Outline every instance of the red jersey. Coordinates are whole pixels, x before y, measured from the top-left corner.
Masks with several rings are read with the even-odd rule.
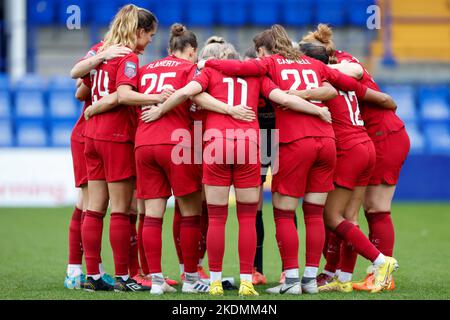
[[[332,126],[336,136],[336,146],[338,150],[344,150],[349,149],[360,143],[371,140],[367,133],[362,119],[360,113],[358,99],[364,98],[356,95],[358,94],[354,91],[350,91],[346,92],[339,89],[338,96],[330,100],[326,101],[326,103],[332,115]]]
[[[374,141],[385,139],[388,133],[397,131],[403,128],[404,124],[400,118],[395,114],[394,110],[379,107],[369,103],[362,102],[360,107],[362,117],[369,135]],[[370,88],[377,91],[381,91],[369,73],[355,57],[346,52],[338,50],[335,55],[339,62],[346,61],[359,64],[364,68],[363,76],[360,80],[361,83]]]
[[[139,92],[147,94],[156,94],[162,92],[165,86],[170,86],[177,90],[183,87],[192,80],[196,70],[196,65],[187,60],[178,58],[172,55],[162,59],[152,62],[142,67],[140,71],[139,82]],[[178,129],[184,129],[191,132],[192,126],[189,111],[191,103],[189,100],[177,106],[158,120],[148,123],[143,122],[140,118],[142,111],[139,107],[137,112],[139,116],[135,147],[146,145],[178,144],[183,141],[186,146],[191,146],[192,141],[184,141],[182,136],[172,138],[172,133]]]
[[[85,123],[84,112],[87,107],[90,106],[92,102],[90,96],[89,98],[85,100],[81,114],[74,127],[72,131],[71,138],[71,140],[78,141],[76,142],[84,143],[84,137]],[[103,42],[99,42],[89,49],[89,50],[83,58],[78,61],[81,61],[88,58],[92,56],[95,56],[100,46],[103,45]],[[85,79],[89,79],[89,74],[83,78],[83,83],[86,83]],[[90,87],[90,80],[88,83],[88,87]]]
[[[138,84],[138,70],[139,62],[136,53],[130,53],[123,57],[115,58],[104,62],[95,69],[90,72],[91,86],[91,95],[93,103],[110,94],[114,93],[120,85],[129,85],[136,89]],[[123,105],[119,105],[111,110],[97,115],[85,123],[85,136],[94,139],[106,141],[121,142],[134,141],[136,126],[136,115],[133,107]]]
[[[194,77],[194,81],[198,82],[202,87],[203,91],[207,91],[213,97],[229,105],[234,106],[242,104],[251,107],[256,115],[259,102],[260,93],[267,97],[273,89],[278,88],[271,80],[266,77],[248,77],[242,78],[226,76],[214,69],[210,68],[206,68]],[[221,131],[223,137],[227,137],[227,129],[241,129],[249,134],[246,134],[233,136],[233,138],[240,139],[248,139],[259,144],[259,124],[257,119],[250,122],[235,119],[227,115],[211,111],[207,111],[206,118],[205,130],[214,129]],[[253,135],[247,130],[252,130],[255,134]]]

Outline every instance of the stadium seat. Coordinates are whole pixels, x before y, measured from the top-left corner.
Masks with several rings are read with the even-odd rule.
[[[47,134],[45,125],[44,121],[23,121],[16,123],[16,145],[19,147],[44,147],[48,145],[47,140]]]
[[[27,90],[38,90],[42,91],[46,89],[47,83],[47,81],[39,75],[35,74],[26,74],[18,80],[15,84],[15,89],[18,90],[22,91]]]
[[[56,9],[57,13],[57,19],[58,23],[62,25],[66,25],[67,19],[71,14],[72,13],[67,13],[67,10],[69,6],[75,5],[79,7],[80,8],[81,20],[81,24],[84,24],[89,23],[89,18],[90,18],[88,13],[89,11],[87,5],[87,0],[58,0],[57,3]]]
[[[27,0],[27,13],[28,20],[31,25],[49,25],[54,23],[56,10],[55,9],[57,1],[55,0]]]
[[[424,121],[443,121],[450,120],[450,99],[449,88],[446,86],[421,86],[418,91],[419,107],[421,116]]]
[[[245,25],[248,21],[248,8],[249,0],[219,0],[217,5],[218,13],[217,17],[218,23],[223,25],[230,26],[236,26]]]
[[[183,6],[184,0],[165,0],[163,1],[157,1],[157,3],[155,11],[158,18],[159,22],[162,26],[169,26],[176,22],[184,22],[183,15],[184,9],[183,11]]]
[[[4,90],[0,90],[0,119],[9,119],[11,116],[12,108],[11,104],[11,100],[9,91]]]
[[[189,0],[185,1],[186,11],[186,21],[189,26],[204,26],[202,27],[212,26],[215,21],[216,4],[212,1],[208,0]]]
[[[117,0],[96,0],[94,5],[89,6],[91,10],[87,11],[90,13],[90,16],[86,18],[94,24],[101,26],[105,26],[109,25],[112,20],[120,7],[122,3]]]
[[[339,27],[344,25],[345,23],[344,8],[350,5],[346,1],[342,0],[316,0],[316,23],[325,23],[335,27]]]
[[[0,73],[0,90],[4,89],[5,90],[6,90],[10,88],[10,83],[8,74]]]
[[[413,154],[421,154],[425,152],[425,139],[423,135],[418,127],[417,123],[413,122],[406,122],[405,125],[408,134],[410,139],[410,153]]]
[[[73,92],[69,91],[49,91],[49,114],[52,119],[75,119],[79,116],[80,110],[80,105],[74,97]]]
[[[69,147],[70,145],[70,138],[74,124],[74,122],[69,122],[65,121],[67,122],[53,122],[51,126],[50,133],[50,146],[57,147]]]
[[[15,116],[20,119],[28,119],[32,118],[39,119],[43,119],[46,114],[46,105],[45,105],[43,92],[39,91],[17,91],[15,95]]]
[[[13,145],[13,138],[12,125],[11,121],[7,120],[1,120],[0,118],[0,147],[12,147]]]
[[[249,13],[250,11],[249,23],[260,26],[269,26],[276,23],[279,23],[279,14],[280,10],[281,2],[280,0],[250,0],[250,6]]]
[[[424,131],[426,139],[426,143],[428,150],[429,154],[445,154],[450,155],[450,128],[449,124],[444,124],[441,123],[437,124],[426,124]]]
[[[313,24],[314,8],[314,0],[283,0],[281,6],[281,20],[285,24],[291,26],[307,26]]]
[[[49,80],[49,84],[48,85],[50,90],[66,91],[70,91],[75,92],[76,86],[76,81],[73,79],[69,77],[65,76],[54,76]]]
[[[366,26],[369,15],[367,12],[367,8],[372,5],[376,4],[376,0],[352,0],[350,5],[346,6],[346,13],[349,24],[359,27],[364,27]]]
[[[397,115],[404,121],[410,122],[418,120],[415,100],[415,91],[413,86],[407,85],[386,85],[382,87],[382,91],[390,95],[394,100],[397,104],[398,108],[396,111]]]

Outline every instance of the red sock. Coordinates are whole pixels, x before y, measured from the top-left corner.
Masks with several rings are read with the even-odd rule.
[[[366,218],[368,222],[369,228],[369,238],[374,245],[386,256],[392,256],[394,247],[395,237],[395,233],[393,224],[390,212],[379,212],[367,213],[366,211]]]
[[[73,264],[82,265],[82,259],[83,251],[82,247],[81,230],[81,223],[82,211],[75,206],[71,219],[69,227],[69,264]]]
[[[228,212],[228,205],[216,205],[208,204],[208,208],[209,224],[207,235],[207,249],[209,266],[209,270],[214,272],[218,272],[222,271],[222,263],[224,254],[225,244],[225,228]]]
[[[116,213],[111,213],[110,226],[110,241],[113,254],[114,263],[115,267],[115,276],[123,276],[128,275],[128,270],[130,255],[130,218],[128,214],[114,212]]]
[[[198,248],[201,236],[200,225],[200,216],[195,216],[181,217],[180,230],[180,243],[182,251],[184,264],[184,268],[185,272],[189,273],[193,273],[197,272],[198,260]]]
[[[379,256],[380,252],[368,239],[360,229],[350,222],[345,220],[339,224],[335,230],[335,233],[344,240],[353,244],[353,246],[356,252],[372,262]]]
[[[327,252],[329,240],[330,234],[332,231],[328,228],[326,226],[325,231],[325,241],[324,246],[322,252],[324,258],[326,259]]]
[[[145,218],[143,232],[143,241],[145,252],[150,274],[162,272],[161,262],[162,242],[162,228],[163,218],[154,218],[146,216]]]
[[[86,265],[87,275],[95,275],[100,274],[99,267],[99,260],[101,249],[102,238],[103,224],[104,213],[87,210],[83,221],[82,228],[82,239],[83,247],[85,258]]]
[[[340,251],[340,270],[343,272],[349,273],[353,273],[356,264],[357,258],[357,253],[354,249],[352,243],[346,241],[342,241]],[[356,225],[356,226],[359,230],[359,226]]]
[[[138,275],[140,270],[138,252],[137,235],[136,226],[137,218],[137,214],[130,214],[130,249],[129,258],[130,256],[129,263],[129,273],[131,277]]]
[[[148,275],[149,271],[144,249],[142,233],[143,233],[144,221],[145,215],[140,213],[139,218],[138,228],[137,237],[138,247],[140,264],[142,272],[144,275]]]
[[[299,242],[297,230],[294,223],[295,211],[293,210],[282,210],[274,207],[274,215],[276,230],[276,237],[283,265],[284,270],[290,269],[294,269],[298,268],[298,258]]]
[[[207,205],[206,201],[203,201],[202,206],[202,214],[200,220],[201,238],[199,248],[199,259],[203,259],[205,257],[206,249],[206,242],[208,227],[208,212]]]
[[[306,266],[311,267],[319,267],[322,252],[324,247],[325,241],[325,229],[323,217],[324,206],[322,205],[314,204],[304,201],[302,207],[304,215],[304,219],[306,228]]]
[[[180,209],[177,201],[175,201],[174,217],[173,222],[173,238],[177,255],[178,257],[179,264],[184,264],[182,250],[180,240],[180,230],[181,220],[182,218]]]
[[[326,259],[326,264],[324,268],[324,270],[334,273],[338,267],[338,266],[340,259],[340,252],[341,244],[342,240],[332,231],[329,232]]]
[[[240,262],[240,274],[252,274],[253,268],[253,264],[256,252],[257,237],[256,230],[256,218],[258,203],[245,203],[237,202],[237,214],[239,226],[239,230],[238,247]]]

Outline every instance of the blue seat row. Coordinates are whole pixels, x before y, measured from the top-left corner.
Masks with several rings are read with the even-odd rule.
[[[159,1],[137,0],[96,0],[94,5],[87,0],[28,0],[28,14],[29,22],[35,25],[66,24],[67,19],[73,12],[68,6],[77,5],[81,14],[81,23],[107,25],[120,7],[126,4],[131,3],[150,10],[154,12],[162,25],[169,25],[175,22],[182,22],[194,26],[210,26],[216,24],[231,26],[244,25],[269,25],[278,23],[295,26],[301,26],[312,25],[320,22],[329,23],[335,26],[350,25],[365,26],[368,17],[367,8],[371,5],[375,4],[376,0],[214,0],[171,0]]]

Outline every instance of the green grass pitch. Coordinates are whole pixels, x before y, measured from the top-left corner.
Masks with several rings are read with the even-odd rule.
[[[0,273],[3,279],[0,283],[0,299],[170,299],[213,299],[207,295],[169,294],[155,298],[146,293],[91,293],[69,290],[63,288],[67,258],[67,232],[72,208],[0,208]],[[394,205],[393,218],[396,228],[396,245],[394,253],[401,267],[395,274],[396,288],[395,292],[383,292],[379,294],[360,293],[354,292],[349,294],[329,293],[315,295],[287,296],[270,296],[264,293],[264,289],[278,282],[281,265],[274,234],[273,214],[270,206],[266,205],[264,209],[265,232],[264,253],[264,269],[269,285],[256,288],[262,296],[251,299],[298,299],[302,300],[317,299],[449,299],[450,295],[450,230],[450,204],[426,204],[407,203]],[[224,260],[224,276],[233,276],[238,281],[239,269],[237,246],[237,221],[234,207],[230,207],[230,212],[227,225],[226,252]],[[173,209],[169,209],[164,223],[163,240],[163,272],[173,278],[179,279],[179,269],[172,237],[171,225],[173,217]],[[109,218],[105,220],[102,256],[107,272],[113,273],[112,255],[108,238]],[[300,266],[304,264],[304,225],[301,212],[297,210],[299,220],[300,250]],[[362,278],[368,263],[359,256],[354,279]],[[223,299],[238,299],[237,291],[227,291]],[[362,230],[367,233],[367,225],[362,215],[360,221]]]

